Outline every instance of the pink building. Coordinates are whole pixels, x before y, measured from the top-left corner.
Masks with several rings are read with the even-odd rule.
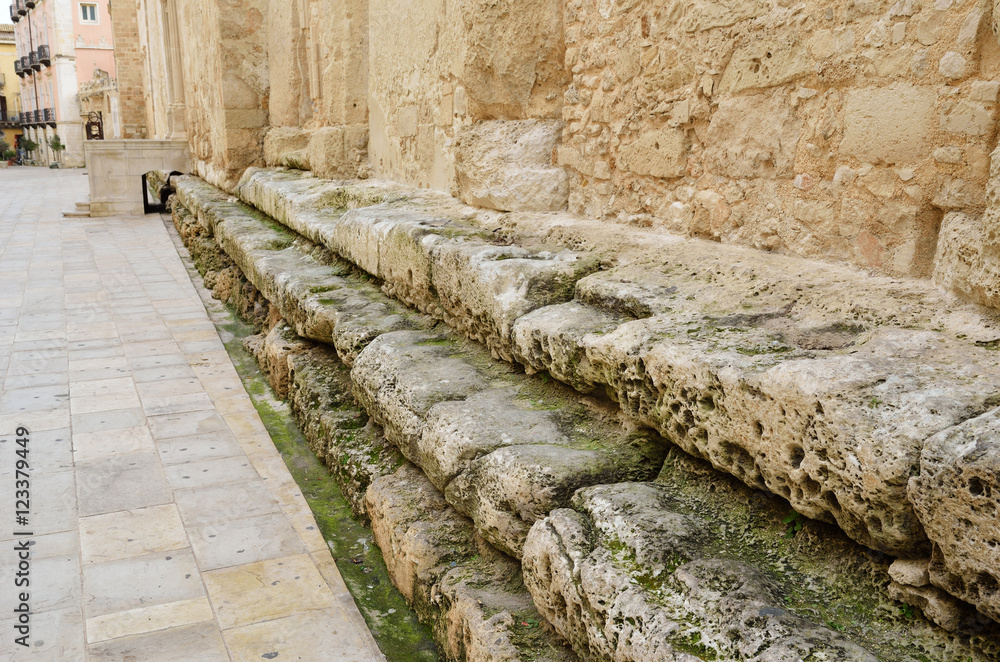
[[[102,74],[113,79],[115,75],[113,36],[108,0],[13,0],[10,9],[11,18],[14,22],[21,83],[22,123],[25,135],[40,146],[35,155],[38,163],[47,164],[57,159],[49,146],[50,139],[57,133],[66,149],[59,159],[67,166],[84,165],[83,144],[87,117],[82,116],[78,93],[81,85]],[[114,118],[103,117],[104,126],[114,124]],[[117,106],[111,105],[111,114],[117,113]]]

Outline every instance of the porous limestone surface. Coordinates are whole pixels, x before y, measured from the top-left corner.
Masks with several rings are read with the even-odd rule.
[[[364,498],[367,488],[376,478],[394,472],[404,461],[397,448],[386,440],[381,428],[369,421],[369,417],[353,398],[349,369],[331,347],[302,339],[284,322],[280,322],[268,334],[251,336],[244,340],[244,345],[255,358],[277,397],[287,400],[299,426],[311,449],[329,469],[355,513],[362,518],[367,518]]]
[[[924,446],[920,460],[919,473],[909,480],[909,496],[933,546],[929,571],[931,583],[972,604],[993,619],[1000,621],[1000,529],[997,524],[1000,505],[1000,487],[997,483],[1000,466],[1000,413],[994,410],[931,437]]]
[[[489,120],[472,124],[459,131],[456,141],[455,154],[456,196],[468,204],[503,211],[559,211],[566,207],[569,188],[566,172],[553,163],[553,155],[562,133],[564,123],[557,121],[533,120]]]
[[[519,564],[495,550],[476,536],[472,522],[452,509],[418,468],[406,463],[393,474],[378,478],[368,489],[366,499],[376,543],[384,550],[388,569],[395,585],[423,619],[430,623],[448,658],[495,662],[543,661],[548,662],[572,662],[578,658],[559,639],[542,627],[542,620],[522,582]]]
[[[528,245],[573,246],[577,255],[600,256],[601,263],[620,263],[604,271],[575,273],[575,301],[526,309],[511,325],[511,347],[491,346],[496,356],[512,356],[530,370],[542,370],[588,393],[601,386],[636,420],[749,483],[785,496],[805,515],[835,521],[859,542],[896,555],[919,558],[928,552],[926,536],[906,495],[906,481],[916,472],[925,438],[991,409],[998,362],[985,344],[1000,336],[996,319],[918,282],[863,275],[844,268],[694,241],[666,240],[641,232],[611,231],[580,219],[510,213],[500,223],[502,235]],[[454,205],[421,193],[411,205],[416,213],[440,212],[441,225],[459,220],[467,226],[490,219],[466,216]],[[439,255],[477,252],[473,246],[429,229],[421,241]],[[444,319],[475,339],[469,320],[491,312],[483,306]],[[251,177],[280,199],[280,187],[264,184],[270,180],[298,181],[295,175],[258,171]],[[458,302],[474,301],[483,286],[475,278],[452,278],[464,288]],[[416,260],[435,284],[460,267],[435,270],[433,259]],[[401,253],[395,253],[394,269],[402,272]],[[396,214],[411,203],[396,200]],[[329,191],[344,189],[330,182]]]
[[[211,187],[192,177],[178,178],[178,192],[181,202],[189,209],[195,210],[200,221],[247,277],[282,314],[301,336],[332,344],[349,363],[365,344],[380,333],[390,330],[411,327],[413,323],[398,304],[348,278],[349,267],[309,242],[295,237],[279,226],[265,222],[259,213],[238,202],[228,200]]]
[[[474,520],[478,533],[502,550],[518,558],[530,524],[553,509],[567,503],[575,490],[583,486],[652,476],[657,472],[666,450],[660,441],[645,434],[629,434],[612,425],[584,421],[585,411],[569,399],[550,399],[547,407],[558,406],[558,414],[517,393],[512,379],[492,376],[476,367],[475,347],[462,347],[438,334],[401,331],[381,335],[358,356],[351,373],[357,399],[408,459],[426,470],[430,479],[443,493],[448,503]],[[478,363],[489,361],[484,355]]]
[[[483,342],[500,357],[508,360],[512,320],[538,307],[572,299],[574,282],[598,268],[599,259],[566,250],[549,251],[497,245],[494,236],[468,219],[472,211],[437,193],[405,194],[399,186],[340,186],[288,171],[248,170],[236,191],[243,200],[315,242],[326,247],[384,282],[383,291],[422,311],[443,318],[469,336]]]
[[[756,570],[737,561],[718,558],[689,559],[692,553],[691,539],[709,523],[659,510],[641,486],[624,484],[582,490],[575,500],[579,511],[559,508],[533,527],[525,547],[525,581],[543,615],[572,643],[575,650],[591,653],[586,659],[646,660],[661,659],[688,662],[705,659],[750,660],[801,660],[810,655],[845,661],[876,662],[876,656],[832,630],[812,624],[784,608],[777,586]],[[620,565],[630,554],[647,583],[648,590]],[[625,549],[616,556],[611,550],[616,544]]]
[[[711,534],[726,541],[723,562],[717,563],[718,549],[713,549],[708,566],[731,567],[734,559],[748,566],[738,569],[745,586],[781,597],[794,612],[829,623],[877,653],[882,660],[912,659],[906,651],[916,651],[930,659],[991,659],[991,630],[938,588],[895,583],[886,590],[887,560],[853,546],[835,530],[799,519],[802,529],[790,542],[776,543],[782,532],[780,500],[748,489],[709,469],[682,472],[681,465],[698,465],[690,458],[679,462],[676,457],[664,467],[655,489],[676,495],[686,490],[701,490],[700,501],[671,509],[670,517],[690,516],[713,523]],[[504,474],[488,472],[504,454],[518,455],[516,464],[498,463],[509,473],[530,470],[532,457],[557,465],[563,457],[594,450],[578,433],[587,413],[612,420],[608,409],[591,400],[586,412],[576,415],[565,397],[553,397],[558,385],[550,383],[543,389],[513,388],[511,382],[497,377],[507,372],[462,344],[435,334],[421,341],[431,359],[459,357],[470,359],[491,384],[461,399],[438,402],[427,409],[425,428],[417,444],[419,460],[432,484],[445,493],[445,501],[476,500],[479,493],[456,494],[455,488],[470,475],[478,490],[493,483],[510,494],[511,483]],[[369,483],[396,471],[400,458],[371,421],[366,425],[356,409],[344,407],[346,393],[352,386],[345,367],[331,349],[301,341],[286,324],[279,323],[267,336],[253,343],[276,384],[288,383],[290,402],[317,453],[323,453],[360,514],[368,513],[365,497]],[[517,625],[517,617],[493,615],[475,594],[469,600],[445,590],[467,622],[463,626],[486,638],[494,637],[496,624]],[[599,324],[619,324],[635,315],[653,315],[653,298],[632,292],[630,296],[600,299],[610,312],[597,316]],[[540,503],[532,498],[552,484],[528,482],[529,491],[514,494],[530,517],[538,518],[563,505],[574,505],[570,498]],[[940,624],[957,629],[955,634],[942,633],[919,621],[887,617],[899,609],[886,601],[897,596],[922,609]],[[474,535],[487,534],[486,516],[517,521],[519,513],[509,508],[497,514],[490,496],[473,506],[481,510]],[[691,650],[701,655],[700,639],[685,638],[659,653],[693,661]],[[650,619],[672,631],[688,627],[689,622],[668,616],[654,601]],[[825,634],[813,624],[803,624],[790,654],[816,644],[811,633]],[[645,565],[625,563],[632,576],[622,575],[622,587],[648,584]],[[629,506],[626,518],[640,520],[645,531],[658,510]],[[749,520],[738,513],[745,503],[770,502],[763,517]],[[435,398],[418,385],[416,399],[397,393],[400,401],[424,403]],[[421,550],[434,538],[423,524],[406,530],[422,539]],[[638,635],[631,638],[625,652],[645,651],[651,644]],[[470,645],[466,652],[478,660],[493,653]],[[496,580],[479,576],[470,583],[477,589]],[[712,615],[712,596],[698,603],[707,606],[698,613]],[[825,342],[845,340],[836,332],[821,336]],[[350,468],[346,481],[336,467],[338,461]],[[603,426],[591,423],[590,439],[598,435]],[[387,555],[400,553],[406,545],[387,547]],[[590,304],[576,303],[577,308],[604,311]],[[519,622],[537,625],[537,614]],[[896,571],[894,580],[914,581]],[[478,542],[480,555],[492,549]],[[584,657],[593,654],[586,647],[577,650]],[[445,536],[447,549],[455,547]],[[922,561],[908,563],[918,569]]]
[[[541,612],[584,659],[645,660],[876,660],[898,662],[915,659],[942,660],[993,660],[997,654],[996,625],[984,626],[967,607],[957,610],[956,632],[945,632],[894,607],[894,587],[887,587],[887,560],[883,555],[858,553],[853,542],[826,524],[807,521],[797,530],[780,501],[750,489],[675,450],[656,482],[592,486],[577,491],[570,508],[557,509],[531,527],[522,560],[525,582]]]

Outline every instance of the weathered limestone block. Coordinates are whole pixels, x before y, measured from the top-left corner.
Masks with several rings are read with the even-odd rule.
[[[281,399],[287,399],[291,374],[289,359],[291,355],[305,352],[314,348],[314,344],[299,337],[286,323],[279,323],[265,336],[248,336],[242,344],[256,360],[276,396]]]
[[[196,209],[212,231],[219,244],[270,302],[277,307],[298,335],[334,345],[348,364],[371,339],[384,332],[414,326],[402,309],[363,282],[349,280],[347,264],[337,262],[314,245],[268,223],[249,208],[236,202],[220,201],[216,193],[207,191],[192,178],[180,178],[179,190],[183,203]]]
[[[493,544],[516,558],[521,558],[525,539],[532,524],[554,509],[566,504],[578,488],[590,485],[651,478],[657,471],[666,450],[647,438],[639,437],[633,447],[626,445],[599,450],[582,449],[548,444],[507,446],[474,460],[466,471],[455,478],[445,490],[446,499],[458,510],[473,518],[480,533]]]
[[[351,373],[358,398],[410,461],[426,467],[430,478],[443,490],[446,500],[460,512],[472,518],[479,533],[502,550],[518,558],[530,524],[553,509],[566,504],[576,488],[597,483],[652,478],[658,471],[666,451],[662,443],[650,435],[627,435],[610,426],[588,431],[580,426],[561,422],[552,411],[524,411],[529,402],[512,400],[510,388],[495,387],[465,359],[456,355],[457,348],[439,336],[410,332],[383,334],[360,355]],[[560,410],[565,417],[583,416],[578,406],[568,402]]]
[[[559,101],[567,76],[563,66],[564,54],[562,3],[558,0],[464,0],[459,4],[461,13],[463,50],[462,65],[458,77],[467,92],[471,116],[516,119],[538,117],[559,117]]]
[[[635,174],[663,178],[675,178],[684,176],[687,164],[688,142],[686,134],[680,129],[663,128],[657,131],[644,133],[631,143],[620,148],[619,166]]]
[[[486,388],[488,384],[471,365],[460,359],[451,356],[453,350],[440,335],[421,332],[400,331],[381,335],[360,354],[354,364],[352,375],[357,399],[384,429],[388,438],[395,443],[410,461],[419,462],[419,442],[429,410],[439,402],[459,400]]]
[[[366,498],[375,540],[381,549],[393,582],[422,619],[430,624],[449,659],[471,659],[504,662],[533,661],[572,662],[576,657],[553,636],[539,626],[528,637],[516,628],[526,621],[537,623],[541,620],[522,584],[518,565],[475,538],[471,522],[454,511],[420,471],[411,465],[404,465],[394,474],[380,478],[371,485]]]
[[[535,120],[493,120],[475,123],[464,129],[457,136],[455,157],[456,179],[456,196],[469,204],[504,211],[556,211],[566,208],[569,187],[566,173],[553,163],[553,154],[561,138],[562,122]]]
[[[490,388],[470,395],[465,399],[437,403],[427,412],[426,426],[417,443],[418,462],[430,481],[443,492],[454,479],[467,470],[474,460],[499,448],[519,444],[568,444],[571,440],[562,430],[552,411],[537,411],[529,409],[515,399],[507,389]]]
[[[977,303],[994,308],[1000,306],[1000,283],[995,277],[995,267],[999,253],[996,239],[988,229],[997,216],[996,201],[991,199],[990,206],[982,216],[953,212],[947,214],[942,222],[934,264],[933,281],[938,285]]]
[[[759,570],[738,561],[705,555],[714,543],[711,523],[695,515],[680,513],[667,492],[651,484],[600,485],[579,491],[573,501],[574,509],[558,509],[532,527],[525,545],[523,563],[525,582],[541,612],[584,659],[646,660],[755,659],[780,660],[825,659],[875,661],[875,656],[837,632],[816,625],[786,609],[780,585]]]
[[[572,300],[576,281],[598,269],[598,258],[568,251],[539,253],[516,247],[450,242],[437,245],[434,255],[433,281],[446,321],[468,337],[484,343],[495,355],[509,361],[513,359],[510,346],[514,322],[526,313],[543,306]]]
[[[264,139],[264,160],[270,166],[285,166],[305,170],[310,170],[308,155],[306,151],[310,138],[309,132],[299,127],[273,127],[266,132]]]
[[[604,271],[579,282],[579,294],[606,302],[618,296],[627,302],[669,290],[648,319],[624,322],[613,330],[574,336],[562,331],[577,322],[585,330],[595,315],[577,304],[558,306],[546,316],[540,312],[519,319],[517,351],[537,370],[552,364],[553,375],[567,371],[562,356],[583,352],[588,360],[575,363],[570,383],[604,384],[627,415],[747,483],[787,497],[796,510],[812,518],[835,521],[856,541],[896,555],[911,556],[926,553],[926,537],[906,497],[905,483],[916,469],[924,439],[980,413],[990,406],[993,377],[1000,369],[992,353],[937,333],[883,328],[867,334],[844,318],[810,317],[809,311],[796,312],[772,298],[761,299],[745,288],[734,299],[678,272],[662,278],[630,270],[627,277]],[[563,342],[574,346],[552,351]],[[667,290],[657,285],[672,282]]]
[[[909,480],[909,497],[933,545],[930,582],[969,603],[995,620],[1000,620],[1000,530],[997,525],[997,514],[1000,509],[1000,410],[996,409],[932,436],[924,445],[918,474]]]
[[[873,162],[897,163],[918,161],[930,148],[935,119],[934,114],[937,97],[935,89],[931,86],[919,86],[908,83],[894,83],[888,86],[858,89],[848,92],[845,110],[844,135],[840,148],[842,154]]]
[[[963,604],[943,591],[933,586],[914,587],[894,581],[889,586],[889,594],[893,599],[919,609],[927,619],[948,631],[953,632],[959,629],[963,615]]]
[[[725,93],[734,94],[747,89],[764,88],[785,84],[812,73],[813,62],[804,44],[792,35],[786,34],[761,38],[755,35],[737,47],[724,71],[719,88]]]
[[[337,178],[363,179],[369,175],[370,167],[367,162],[368,128],[364,123],[344,126],[332,127],[322,127],[312,132],[306,149],[311,169],[315,176],[328,179]]]
[[[722,174],[735,178],[792,177],[796,151],[802,128],[786,96],[781,94],[761,94],[723,99],[713,116],[706,135],[705,162]]]
[[[612,331],[628,318],[606,312],[602,309],[574,302],[542,307],[518,318],[513,326],[512,351],[515,360],[524,365],[527,372],[548,371],[552,377],[572,386],[582,393],[590,393],[596,386],[595,382],[587,380],[587,376],[595,374],[582,343],[584,336]]]

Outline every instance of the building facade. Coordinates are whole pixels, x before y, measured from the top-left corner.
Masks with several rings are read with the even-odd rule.
[[[19,61],[16,74],[21,77],[21,118],[25,135],[39,146],[34,155],[36,162],[46,164],[59,160],[66,166],[84,165],[83,146],[86,118],[81,112],[79,93],[81,84],[102,76],[102,72],[112,79],[115,74],[113,29],[107,0],[88,2],[75,0],[14,0],[9,10],[14,24]],[[55,154],[49,144],[57,134],[67,149],[60,155]],[[115,106],[110,106],[111,118],[113,124]]]
[[[13,25],[0,24],[0,129],[3,139],[12,149],[16,146],[18,138],[21,134],[20,123],[20,90],[14,64],[17,57]]]

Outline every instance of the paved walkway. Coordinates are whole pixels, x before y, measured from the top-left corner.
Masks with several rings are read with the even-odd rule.
[[[86,196],[87,180],[81,170],[0,169],[0,499],[0,660],[60,661],[373,660],[382,659],[341,579],[307,505],[268,436],[159,218],[63,219],[60,212]],[[17,644],[20,592],[26,592],[31,611],[29,649]],[[17,450],[27,446],[28,495],[16,495]],[[16,522],[17,497],[31,497],[26,522]],[[33,542],[27,569],[16,548]],[[29,587],[17,587],[18,573],[27,571]],[[17,444],[20,427],[28,429],[27,442]]]

